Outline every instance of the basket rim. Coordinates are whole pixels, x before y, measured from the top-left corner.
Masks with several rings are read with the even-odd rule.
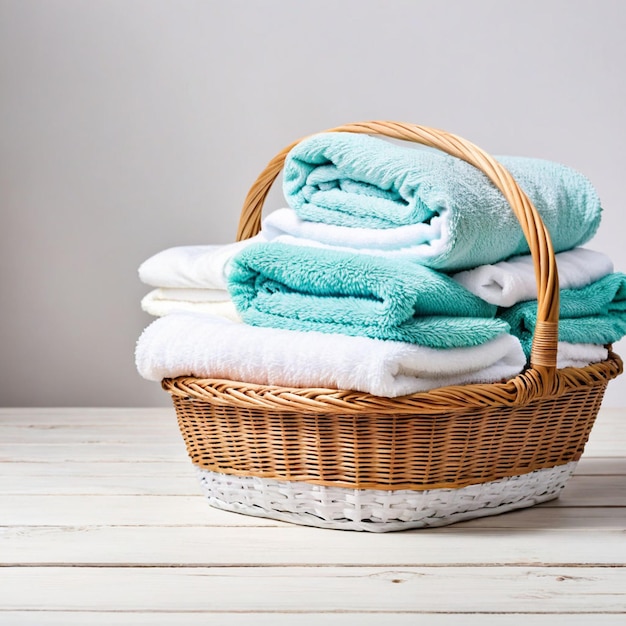
[[[623,372],[623,360],[609,348],[607,360],[580,368],[570,367],[557,370],[553,372],[541,367],[531,368],[504,382],[448,386],[404,396],[389,398],[356,391],[325,388],[303,388],[266,385],[223,379],[202,378],[187,376],[163,379],[161,383],[163,389],[173,396],[216,405],[277,411],[316,411],[327,414],[366,413],[387,414],[408,414],[435,415],[443,412],[466,411],[470,407],[482,408],[493,406],[522,406],[536,400],[557,398],[573,388],[585,387],[607,382]]]

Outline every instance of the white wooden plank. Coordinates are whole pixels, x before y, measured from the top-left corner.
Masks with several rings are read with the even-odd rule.
[[[588,441],[585,447],[584,457],[608,457],[612,456],[623,457],[626,444],[626,409],[601,409],[596,419]]]
[[[506,514],[480,518],[461,523],[454,526],[455,532],[460,532],[466,528],[507,529],[522,531],[543,530],[565,531],[572,530],[585,530],[604,531],[609,530],[624,531],[626,527],[626,508],[622,507],[605,508],[601,507],[547,507],[542,505],[511,512]]]
[[[23,462],[56,463],[75,462],[88,462],[113,461],[123,463],[169,462],[180,462],[187,454],[182,440],[173,440],[168,443],[144,443],[140,442],[126,443],[94,443],[86,445],[29,443],[17,444],[0,444],[0,463]]]
[[[560,506],[626,506],[626,476],[572,476],[558,498],[545,505]]]
[[[0,430],[3,434],[3,441],[13,438],[19,441],[29,441],[54,442],[54,438],[62,439],[89,434],[96,437],[114,432],[123,437],[140,437],[152,434],[163,436],[181,436],[174,411],[167,414],[147,410],[135,409],[131,412],[121,413],[113,409],[101,409],[94,415],[85,415],[81,412],[36,415],[24,414],[16,417],[4,415],[0,412]]]
[[[140,474],[135,467],[131,467],[125,462],[120,463],[113,461],[85,462],[77,462],[67,461],[60,464],[29,462],[18,460],[0,466],[0,481],[14,478],[18,480],[30,477],[50,477],[53,485],[58,488],[60,482],[56,477],[63,477],[63,482],[68,479],[83,477],[116,477],[161,476],[186,476],[193,475],[193,467],[189,459],[186,455],[174,460],[161,463],[156,462],[144,463]],[[602,475],[626,475],[626,456],[605,458],[583,457],[576,468],[575,476],[587,475],[591,476]]]
[[[119,408],[115,407],[53,408],[0,408],[0,426],[22,426],[26,424],[33,426],[81,426],[96,427],[114,424],[122,428],[142,425],[176,429],[176,416],[173,407],[157,408]],[[595,422],[589,442],[615,440],[615,433],[624,435],[626,428],[626,407],[621,408],[605,408],[601,409]]]
[[[100,422],[118,422],[122,425],[131,423],[135,421],[148,420],[155,423],[160,422],[169,424],[176,419],[173,405],[164,407],[0,407],[0,424],[18,424],[28,422],[32,424],[56,422],[66,424],[92,424]],[[609,439],[617,428],[623,432],[626,417],[626,407],[617,408],[609,407],[602,407],[599,412],[594,425],[592,439]]]
[[[25,455],[21,459],[38,461],[43,450],[48,459],[55,459],[63,450],[48,446],[83,443],[88,444],[90,452],[80,454],[80,446],[72,446],[74,454],[60,460],[88,460],[89,453],[98,454],[94,460],[109,460],[109,456],[102,457],[98,452],[104,442],[110,442],[114,451],[118,443],[124,456],[126,444],[135,446],[135,454],[142,456],[146,443],[160,443],[159,448],[171,444],[181,450],[182,440],[172,411],[148,409],[87,409],[29,410],[0,410],[0,440],[3,444],[0,448],[0,460],[9,461],[17,460],[10,447],[15,447],[17,452]],[[607,410],[598,417],[585,451],[585,457],[610,456],[622,457],[626,443],[626,410]]]
[[[87,472],[81,472],[79,463],[75,463],[73,473],[54,475],[21,475],[17,471],[11,476],[0,477],[0,495],[9,494],[74,494],[85,495],[101,493],[108,495],[128,495],[148,493],[155,493],[163,495],[199,495],[201,491],[191,463],[182,465],[168,475],[167,464],[149,463],[142,464],[122,463],[116,466],[112,464],[106,469],[117,470],[103,476],[92,476]],[[547,507],[592,506],[606,507],[619,506],[626,506],[626,476],[618,475],[574,475],[568,482],[558,498],[543,505]],[[8,466],[3,466],[1,471],[6,471]]]
[[[148,526],[54,527],[0,527],[0,555],[3,563],[49,565],[74,564],[165,565],[181,563],[206,566],[291,565],[367,565],[384,564],[393,566],[475,564],[564,564],[568,565],[587,564],[618,565],[626,563],[626,544],[623,531],[577,531],[523,530],[523,540],[513,540],[510,529],[479,529],[419,531],[386,534],[350,533],[287,525],[283,527],[221,527],[217,526],[161,527]]]
[[[51,486],[74,477],[96,477],[129,478],[142,476],[147,477],[186,476],[195,475],[192,464],[188,457],[184,456],[176,460],[161,462],[139,462],[135,465],[125,462],[113,461],[65,461],[61,463],[31,462],[18,460],[0,465],[0,478],[17,479],[35,477],[50,477]]]
[[[77,462],[55,465],[43,463],[5,464],[0,466],[0,495],[38,494],[45,495],[57,494],[73,495],[200,495],[201,491],[193,466],[189,460],[177,465],[157,462],[135,463],[113,462],[98,464],[83,464]],[[560,497],[543,505],[547,507],[594,506],[601,507],[626,506],[626,475],[600,474],[596,475],[574,475],[568,482]]]
[[[5,444],[20,444],[29,443],[52,444],[89,445],[95,443],[121,443],[130,444],[155,443],[166,444],[183,440],[178,428],[165,427],[162,423],[156,426],[136,424],[125,426],[115,423],[109,424],[101,424],[96,427],[88,425],[49,425],[44,424],[34,425],[4,425],[0,427],[0,439]]]
[[[199,495],[201,491],[200,484],[191,467],[182,467],[180,471],[172,471],[172,475],[147,475],[146,468],[156,464],[145,466],[135,465],[136,473],[131,475],[126,464],[119,464],[126,472],[115,475],[96,476],[76,471],[76,475],[50,475],[0,476],[0,497],[8,495],[88,495]],[[5,465],[0,471],[5,470]]]
[[[626,475],[626,456],[620,457],[588,457],[583,455],[577,465],[575,475],[607,475],[611,474],[618,475]],[[626,443],[625,445],[625,454],[626,452]]]
[[[46,495],[30,496],[19,495],[15,496],[0,496],[0,526],[232,526],[285,526],[283,523],[256,517],[231,513],[211,507],[203,496],[165,496],[161,495],[147,496],[96,496],[92,495],[52,496]]]
[[[0,426],[13,427],[24,430],[26,424],[35,431],[31,436],[35,436],[48,428],[47,438],[43,441],[52,441],[56,438],[55,429],[72,426],[93,429],[93,434],[97,438],[99,429],[105,430],[112,425],[119,426],[120,431],[127,429],[131,432],[137,432],[138,436],[146,436],[150,430],[155,430],[159,433],[179,433],[173,408],[108,408],[4,409],[0,408]],[[623,456],[624,444],[626,440],[626,409],[609,409],[600,410],[584,453],[588,456]],[[6,436],[11,438],[17,433],[12,429]]]
[[[296,623],[300,626],[457,626],[518,626],[553,626],[562,618],[568,626],[624,626],[624,616],[594,613],[568,614],[515,614],[453,613],[444,614],[411,612],[407,613],[336,613],[332,612],[316,613],[298,613],[206,612],[123,612],[117,611],[95,612],[80,611],[76,612],[0,611],[0,622],[9,626],[199,626],[292,626]]]
[[[173,437],[169,442],[150,442],[137,441],[105,443],[96,442],[80,444],[64,443],[0,443],[0,463],[45,463],[49,464],[82,463],[96,464],[117,462],[122,463],[177,463],[190,462],[183,442],[180,437]],[[623,462],[620,462],[614,471],[623,474]]]
[[[282,523],[255,517],[226,512],[209,506],[208,502],[202,495],[184,496],[158,495],[25,495],[0,495],[0,525],[5,526],[129,526],[196,526],[215,525],[222,526],[283,525]],[[507,528],[581,530],[621,530],[626,528],[626,507],[600,507],[550,506],[545,504],[502,515],[480,518],[455,525],[456,532],[466,528]]]
[[[457,613],[472,612],[592,613],[596,612],[617,613],[626,611],[626,568],[566,568],[506,567],[496,568],[456,567],[442,568],[409,567],[399,569],[378,567],[234,568],[54,568],[0,568],[0,605],[6,610],[40,609],[73,611],[78,610],[193,611],[311,612],[315,611],[400,612],[408,611]]]
[[[626,613],[624,567],[626,560],[623,532],[626,522],[626,410],[601,412],[576,475],[558,500],[516,513],[476,520],[441,529],[381,535],[324,531],[226,513],[210,508],[202,496],[176,426],[173,410],[98,409],[0,410],[0,459],[6,453],[8,459],[0,468],[0,522],[0,558],[6,564],[22,564],[18,568],[0,567],[0,623],[18,624],[167,624],[224,623],[280,624],[297,622],[363,624],[424,623],[438,625],[430,611],[445,611],[449,614],[434,616],[443,624],[508,624],[503,615],[476,615],[476,611],[524,612],[523,622],[547,624],[537,613],[581,612],[581,622],[568,613],[567,623],[622,624]],[[362,566],[376,566],[364,575]],[[368,611],[386,611],[384,618]],[[437,567],[415,568],[418,563]],[[546,569],[529,566],[552,565]]]
[[[118,422],[122,424],[142,420],[169,422],[176,417],[173,406],[166,407],[32,407],[0,407],[0,423],[15,424],[27,422],[33,424],[41,423],[92,424],[101,421]]]
[[[626,438],[620,433],[616,433],[614,439],[600,441],[596,440],[592,442],[590,441],[585,447],[583,455],[587,457],[610,457],[623,455]]]

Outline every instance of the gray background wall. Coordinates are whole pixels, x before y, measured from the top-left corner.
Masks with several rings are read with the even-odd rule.
[[[520,154],[558,160],[586,172],[597,188],[606,207],[601,231],[589,246],[609,252],[619,269],[626,270],[624,235],[624,153],[626,121],[626,4],[620,0],[443,0],[439,2],[415,0],[216,1],[172,0],[0,0],[0,406],[164,406],[170,401],[157,385],[138,378],[133,365],[134,342],[150,318],[139,310],[139,300],[148,289],[137,280],[136,269],[142,260],[165,247],[197,243],[224,243],[234,239],[238,211],[249,185],[269,158],[295,138],[348,121],[394,119],[443,128],[466,137],[494,154]],[[620,380],[611,385],[605,405],[626,405],[626,383]],[[275,193],[270,204],[277,209],[281,199]]]

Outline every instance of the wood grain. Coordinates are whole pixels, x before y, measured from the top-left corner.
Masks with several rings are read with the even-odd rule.
[[[471,521],[443,528],[380,535],[315,529],[219,511],[208,506],[182,444],[172,409],[0,409],[0,548],[0,624],[9,626],[138,625],[192,626],[197,624],[314,625],[407,626],[411,624],[481,626],[522,624],[620,625],[626,622],[626,410],[601,410],[581,463],[559,499],[521,511]]]
[[[0,605],[9,610],[44,609],[49,610],[89,610],[158,611],[255,612],[292,613],[295,622],[300,612],[406,612],[435,613],[439,612],[570,613],[622,612],[626,610],[626,572],[625,568],[457,567],[301,567],[297,568],[267,567],[179,568],[34,567],[0,569]]]

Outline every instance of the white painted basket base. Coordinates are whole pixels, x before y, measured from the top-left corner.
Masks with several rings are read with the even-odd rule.
[[[457,489],[442,488],[422,491],[406,490],[368,490],[314,485],[303,482],[282,481],[248,476],[241,477],[198,469],[201,483],[211,506],[229,511],[322,528],[382,532],[447,525],[469,519],[497,514],[534,505],[557,497],[576,467],[576,461],[567,464]]]

